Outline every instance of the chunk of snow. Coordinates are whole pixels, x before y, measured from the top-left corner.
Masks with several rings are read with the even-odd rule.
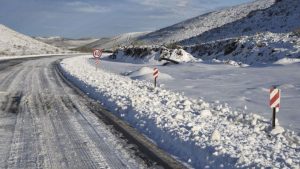
[[[203,118],[211,117],[212,115],[211,111],[207,109],[205,110],[200,111],[200,117]]]
[[[272,135],[276,135],[281,134],[285,131],[284,128],[283,128],[280,126],[276,126],[275,129],[274,128],[271,132]]]
[[[190,54],[185,51],[186,50],[180,49],[175,49],[171,54],[170,58],[168,58],[179,62],[193,62],[197,60]]]
[[[217,130],[215,130],[212,134],[211,139],[213,141],[217,141],[218,143],[221,139],[221,135],[219,131]]]

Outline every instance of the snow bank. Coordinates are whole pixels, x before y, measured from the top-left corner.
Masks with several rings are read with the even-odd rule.
[[[96,71],[94,67],[88,64],[85,57],[76,57],[63,60],[61,64],[66,76],[84,91],[94,98],[99,100],[104,106],[129,123],[151,139],[160,147],[196,168],[217,168],[222,167],[226,168],[251,167],[299,168],[300,156],[299,137],[289,130],[286,130],[276,135],[270,135],[270,122],[260,116],[252,114],[244,114],[230,109],[227,104],[213,103],[208,103],[202,100],[189,99],[184,95],[160,88],[153,89],[153,84],[145,81],[132,80],[130,78],[107,72],[101,69]]]
[[[297,63],[300,63],[300,59],[290,58],[284,58],[279,60],[275,62],[274,63],[274,64],[285,65]]]
[[[137,80],[153,80],[153,68],[147,67],[143,67],[137,70],[132,72],[126,73],[124,73],[132,79]],[[169,74],[163,73],[160,72],[158,78],[160,80],[169,80],[174,79]]]
[[[179,63],[183,63],[201,61],[201,59],[197,59],[195,58],[189,53],[182,49],[169,49],[163,46],[156,46],[138,47],[134,47],[130,46],[128,47],[120,48],[113,53],[114,54],[110,56],[110,59],[117,61],[129,63],[157,63],[162,60],[167,59],[175,61]]]
[[[158,63],[159,57],[160,57],[158,52],[156,52],[151,48],[150,47],[142,48],[126,47],[128,48],[120,48],[113,53],[109,58],[115,61],[129,63],[133,63],[137,64],[142,63]]]

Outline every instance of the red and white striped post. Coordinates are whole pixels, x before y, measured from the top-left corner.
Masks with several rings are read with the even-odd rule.
[[[154,87],[156,87],[157,80],[159,72],[157,68],[154,68],[153,71],[154,83]]]
[[[272,124],[272,128],[274,129],[276,125],[275,123],[277,122],[275,122],[276,118],[276,108],[279,112],[280,104],[281,90],[276,88],[276,86],[273,86],[270,90],[270,106],[273,110]]]

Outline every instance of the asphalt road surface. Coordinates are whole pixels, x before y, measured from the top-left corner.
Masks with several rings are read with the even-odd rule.
[[[16,60],[0,62],[0,168],[70,168],[74,169],[93,168],[115,168],[119,169],[128,168],[149,168],[142,159],[131,152],[129,146],[121,140],[110,130],[110,126],[106,125],[95,116],[85,102],[74,90],[64,83],[55,70],[52,63],[60,57],[58,57],[29,60],[23,62]]]

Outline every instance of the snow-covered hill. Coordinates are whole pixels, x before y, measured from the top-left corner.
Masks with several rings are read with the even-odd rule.
[[[272,6],[266,9],[252,12],[244,18],[210,30],[203,33],[195,37],[188,39],[182,41],[181,44],[187,45],[191,45],[206,42],[223,39],[234,38],[247,35],[248,36],[254,36],[258,33],[266,32],[279,33],[287,33],[295,31],[300,28],[300,0],[277,0]],[[215,22],[219,22],[219,19],[214,19]],[[256,1],[259,2],[265,2],[263,1]]]
[[[82,47],[91,49],[94,48],[98,48],[109,49],[116,48],[119,46],[136,45],[140,45],[138,41],[136,41],[138,37],[142,36],[150,32],[130,32],[132,33],[127,33],[123,34],[110,38],[103,38],[99,40],[84,46]]]
[[[163,46],[142,46],[140,47],[130,47],[118,48],[118,49],[114,51],[115,52],[106,59],[110,60],[112,60],[120,62],[135,63],[157,63],[161,62],[163,64],[168,64],[169,62],[176,63],[182,63],[193,62],[202,61],[200,60],[195,58],[184,50],[180,48],[176,49],[169,49]]]
[[[217,12],[210,13],[178,24],[144,36],[138,39],[146,38],[146,41],[153,40],[159,43],[164,43],[169,41],[173,38],[172,42],[186,37],[195,35],[196,32],[201,34],[197,36],[177,42],[177,44],[184,46],[184,49],[195,57],[207,61],[220,62],[238,65],[246,64],[253,65],[278,62],[276,61],[283,59],[296,59],[300,58],[300,6],[300,0],[282,0],[270,1],[261,0]],[[174,48],[174,42],[166,45]],[[194,30],[190,29],[191,25],[196,26]],[[138,53],[132,53],[131,56],[138,56]],[[245,15],[245,12],[251,10],[253,11]],[[202,21],[206,25],[199,26]],[[153,39],[152,34],[159,39]],[[221,23],[225,23],[225,21],[228,23],[220,26]],[[166,33],[157,35],[158,32]],[[246,16],[240,19],[241,15]],[[156,46],[151,50],[155,51]],[[180,29],[184,27],[187,29]],[[268,6],[268,8],[262,8]],[[230,20],[234,22],[229,22]]]
[[[147,43],[154,43],[158,44],[175,42],[187,39],[198,35],[205,32],[222,26],[226,24],[231,23],[246,17],[251,13],[255,13],[255,12],[269,7],[274,4],[275,0],[258,0],[253,2],[236,6],[218,11],[213,12],[205,14],[171,26],[159,30],[148,34],[139,38],[138,39],[143,41]]]
[[[251,36],[244,36],[237,38],[222,40],[215,41],[210,43],[203,43],[187,47],[184,48],[195,57],[201,59],[205,61],[212,61],[223,62],[227,63],[233,61],[238,62],[239,65],[244,64],[252,65],[269,63],[273,63],[279,60],[284,59],[300,59],[300,34],[295,32],[289,33],[278,33],[264,32]]]
[[[67,49],[71,49],[86,45],[96,41],[100,39],[92,38],[85,38],[75,39],[65,38],[57,36],[55,37],[35,37],[35,39],[48,44],[61,48]]]
[[[208,62],[232,64],[236,66],[257,65],[275,63],[278,61],[283,59],[291,61],[300,59],[300,30],[289,33],[275,33],[267,32],[257,33],[256,35],[248,36],[243,36],[236,38],[215,41],[208,43],[202,43],[194,45],[181,47],[179,46],[170,46],[174,49],[169,49],[162,46],[149,46],[133,47],[131,46],[117,49],[110,58],[111,58],[120,62],[139,63],[148,63],[154,61],[158,62],[162,58],[171,59],[180,62],[203,61]],[[175,58],[180,58],[179,60]]]
[[[0,56],[4,56],[23,55],[28,55],[45,54],[49,54],[62,53],[67,51],[61,49],[41,42],[34,39],[30,37],[17,32],[5,26],[0,24]]]

